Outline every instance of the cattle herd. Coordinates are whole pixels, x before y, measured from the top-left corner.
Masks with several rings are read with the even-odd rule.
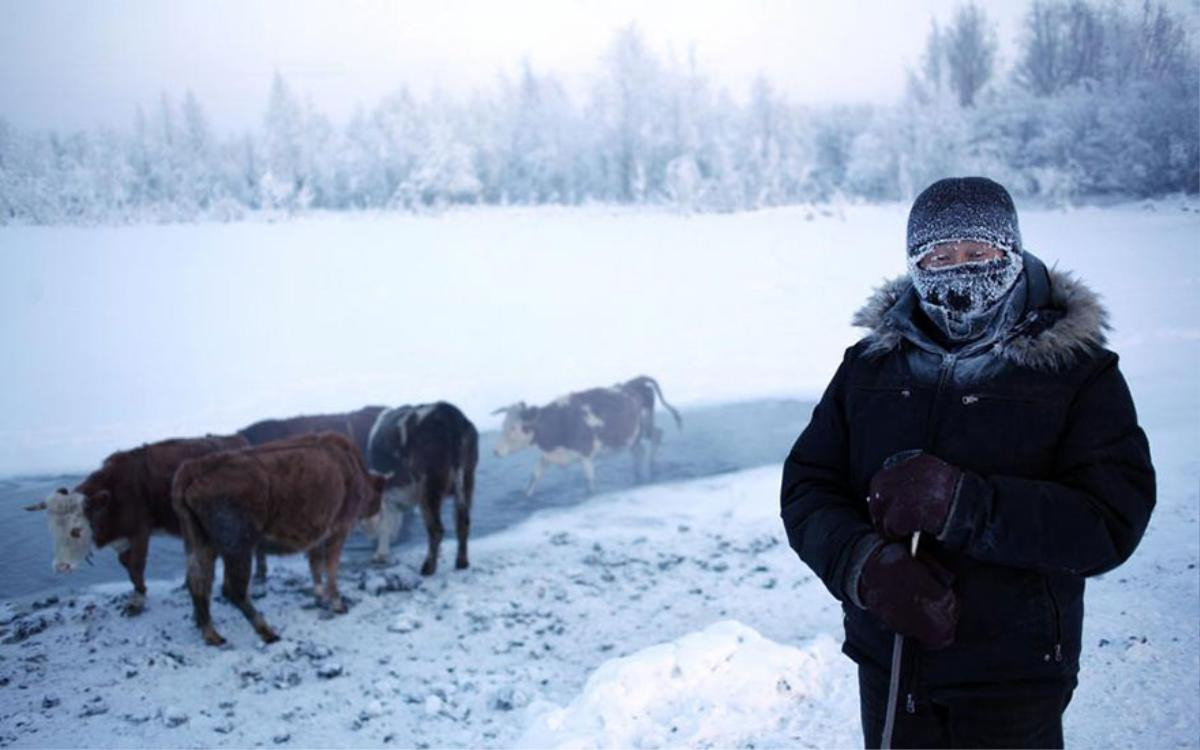
[[[183,538],[187,562],[186,578],[197,626],[208,645],[225,643],[212,624],[209,609],[216,558],[223,561],[222,595],[245,615],[265,643],[279,639],[250,601],[250,578],[266,579],[266,554],[307,554],[317,601],[337,614],[347,611],[336,585],[342,547],[355,524],[377,540],[374,560],[387,563],[390,543],[407,509],[418,508],[427,532],[428,548],[420,573],[434,574],[444,530],[440,507],[445,496],[453,496],[458,569],[468,567],[468,538],[479,451],[477,430],[453,404],[439,402],[391,408],[370,406],[352,412],[260,421],[232,435],[169,439],[113,454],[73,489],[61,488],[25,510],[46,512],[54,548],[54,569],[65,574],[89,559],[95,549],[112,547],[135,588],[123,611],[136,616],[145,608],[145,572],[150,536],[157,532]],[[527,406],[523,401],[496,411],[505,416],[494,454],[500,458],[533,444],[542,452],[525,492],[530,496],[547,466],[580,462],[590,492],[595,490],[595,460],[600,453],[630,449],[638,482],[651,472],[663,432],[654,425],[656,398],[682,427],[680,414],[666,402],[656,380],[642,376],[621,384],[571,393],[543,406]]]

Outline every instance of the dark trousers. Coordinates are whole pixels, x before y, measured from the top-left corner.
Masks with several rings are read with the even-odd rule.
[[[898,697],[892,747],[897,748],[1063,748],[1062,716],[1072,696],[1074,685],[1072,681],[1068,684],[1044,684],[997,686],[921,691],[909,705],[903,683]],[[859,665],[859,676],[861,717],[866,748],[880,748],[886,715],[889,681],[887,673]]]

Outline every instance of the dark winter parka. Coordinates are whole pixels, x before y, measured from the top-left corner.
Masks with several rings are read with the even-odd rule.
[[[844,605],[846,637],[843,650],[857,662],[889,669],[894,633],[866,611],[851,603],[843,589],[851,550],[872,529],[866,503],[869,481],[888,456],[914,447],[932,453],[966,472],[943,533],[920,543],[954,574],[961,612],[954,645],[941,651],[912,650],[909,672],[925,687],[1016,681],[1073,679],[1078,669],[1082,625],[1084,578],[1111,570],[1130,556],[1143,534],[1155,501],[1155,478],[1148,446],[1114,353],[1103,348],[1106,316],[1095,294],[1068,273],[1051,270],[1025,252],[1025,303],[1005,332],[950,354],[914,322],[918,304],[907,276],[883,285],[853,320],[871,332],[849,350],[785,463],[782,490],[782,516],[791,546]]]

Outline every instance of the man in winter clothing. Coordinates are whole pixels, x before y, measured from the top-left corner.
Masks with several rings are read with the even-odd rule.
[[[878,747],[883,732],[895,635],[906,636],[899,668],[899,697],[892,746],[1062,746],[1062,713],[1077,682],[1082,625],[1084,578],[1111,570],[1130,556],[1143,534],[1155,501],[1155,479],[1147,443],[1114,353],[1104,348],[1107,317],[1095,293],[1067,272],[1049,269],[1023,248],[1015,207],[1003,186],[983,178],[955,178],[934,183],[915,200],[908,222],[908,274],[879,288],[853,321],[868,334],[845,352],[844,359],[787,459],[782,481],[782,516],[791,545],[844,605],[846,638],[843,650],[859,665],[863,729],[867,747]],[[910,555],[910,539],[920,532],[919,553]]]

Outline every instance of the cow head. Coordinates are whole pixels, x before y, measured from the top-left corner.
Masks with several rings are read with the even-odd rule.
[[[374,537],[378,535],[378,530],[382,522],[383,514],[382,499],[393,473],[382,474],[368,471],[368,479],[366,483],[367,497],[359,515],[363,531],[369,536]]]
[[[94,543],[94,537],[91,516],[107,507],[110,494],[105,490],[90,496],[60,488],[41,502],[24,508],[30,511],[45,510],[54,546],[53,568],[62,574],[78,568],[85,561],[89,562]]]
[[[495,410],[492,414],[505,414],[499,437],[494,450],[495,456],[503,458],[530,445],[534,439],[533,421],[536,411],[528,407],[522,401],[512,405]]]

